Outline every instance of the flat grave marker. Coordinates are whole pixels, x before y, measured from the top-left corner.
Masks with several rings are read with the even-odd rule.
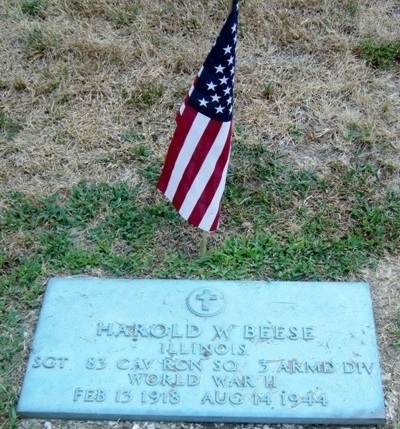
[[[21,416],[35,418],[157,420],[265,423],[383,424],[385,420],[384,402],[369,286],[365,283],[171,280],[82,278],[54,278],[49,280],[43,302],[17,410]]]

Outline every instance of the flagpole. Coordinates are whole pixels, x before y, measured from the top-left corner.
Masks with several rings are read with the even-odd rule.
[[[206,231],[202,230],[201,235],[201,239],[199,256],[203,257],[204,256],[205,256],[207,248],[207,242],[209,233]]]

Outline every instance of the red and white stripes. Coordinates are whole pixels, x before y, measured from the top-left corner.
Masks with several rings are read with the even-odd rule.
[[[231,147],[231,122],[222,122],[211,119],[195,110],[190,106],[183,103],[182,107],[177,116],[177,126],[168,151],[164,167],[158,182],[157,187],[173,204],[182,217],[191,224],[207,231],[212,231],[218,228],[220,211],[220,204],[225,185]]]

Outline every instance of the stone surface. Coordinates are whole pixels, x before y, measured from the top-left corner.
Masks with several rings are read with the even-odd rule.
[[[384,424],[384,403],[369,286],[365,283],[281,282],[168,280],[142,280],[79,278],[54,278],[48,284],[17,409],[21,416],[41,418],[161,420],[231,422],[368,424]]]

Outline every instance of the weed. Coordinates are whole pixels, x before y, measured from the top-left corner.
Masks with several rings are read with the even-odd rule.
[[[125,11],[118,11],[113,14],[111,20],[114,26],[118,29],[131,25],[136,19],[138,12],[138,7],[136,6],[132,6],[131,8]]]
[[[139,159],[148,158],[151,152],[147,145],[143,144],[139,144],[134,147],[134,154],[135,158]]]
[[[299,143],[303,140],[305,134],[305,130],[303,126],[301,126],[294,124],[290,124],[287,130],[294,142]]]
[[[41,95],[47,95],[59,88],[61,84],[61,79],[52,72],[47,68],[42,71],[41,76],[40,83],[39,83],[35,86],[35,90],[36,94]]]
[[[400,39],[395,41],[389,42],[377,42],[373,40],[369,39],[361,43],[357,48],[356,53],[366,60],[372,67],[379,69],[387,69],[395,67],[400,65]]]
[[[188,71],[188,70],[187,66],[185,62],[182,58],[177,58],[174,65],[174,71],[177,73],[183,73],[181,72],[187,73]]]
[[[272,82],[270,82],[268,83],[263,85],[262,92],[263,96],[269,100],[273,98],[274,90],[274,86]]]
[[[192,31],[196,30],[200,28],[200,24],[198,20],[195,16],[192,16],[185,20],[184,24],[187,29],[187,30]]]
[[[395,330],[394,334],[395,336],[395,340],[393,344],[393,345],[397,347],[400,347],[400,316],[396,318],[395,323]]]
[[[135,143],[143,141],[144,137],[137,131],[133,128],[131,128],[120,135],[121,139],[124,141],[131,143]]]
[[[353,18],[356,16],[359,11],[359,6],[357,2],[353,0],[349,0],[344,4],[344,8],[346,13]]]
[[[18,75],[14,77],[13,88],[17,91],[23,91],[27,89],[27,83],[24,77],[20,75]]]
[[[149,85],[148,87],[144,88],[143,92],[141,92],[138,96],[138,100],[143,104],[146,106],[152,105],[159,101],[159,100],[163,94],[164,90],[163,86],[161,85]]]
[[[18,122],[18,121],[12,119],[7,113],[2,110],[0,110],[0,135],[2,134],[7,140],[11,140],[17,135],[21,128],[21,127]]]
[[[44,16],[44,13],[47,8],[47,2],[43,0],[26,0],[22,2],[21,7],[21,11],[25,14],[33,16],[37,16],[42,17]]]
[[[151,164],[146,165],[145,167],[140,170],[140,172],[143,178],[150,183],[154,185],[155,185],[158,179],[160,172],[161,165],[161,161],[159,161],[159,162]]]
[[[363,147],[366,146],[370,146],[374,144],[376,140],[374,134],[372,127],[368,125],[353,122],[348,124],[347,133],[347,140],[352,143],[359,145]]]
[[[149,107],[159,102],[164,92],[164,88],[162,85],[150,84],[141,89],[134,92],[130,93],[125,89],[122,90],[121,95],[126,101],[127,104],[134,106],[137,108],[144,108]]]
[[[131,96],[130,92],[127,88],[123,87],[120,91],[120,95],[123,100],[129,100]]]
[[[48,44],[46,39],[45,34],[41,28],[35,27],[25,33],[23,40],[26,56],[30,59],[38,57],[39,58],[43,57],[45,53],[48,48]]]

